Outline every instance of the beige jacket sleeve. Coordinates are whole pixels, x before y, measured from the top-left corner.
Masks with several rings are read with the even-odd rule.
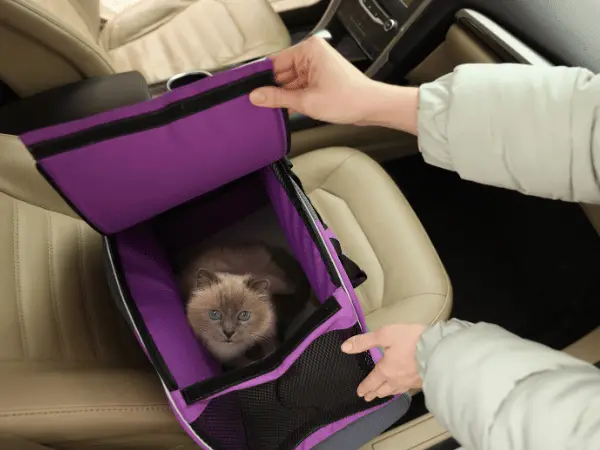
[[[455,171],[464,179],[519,191],[538,196],[577,202],[600,203],[600,77],[582,68],[539,68],[530,66],[506,64],[502,65],[463,65],[445,77],[421,87],[418,120],[419,144],[425,160],[430,164]],[[591,365],[533,342],[522,339],[495,325],[480,323],[476,325],[454,319],[431,327],[420,338],[417,354],[427,405],[436,418],[468,450],[600,450],[600,370]]]
[[[454,319],[433,326],[423,334],[418,344],[417,355],[427,406],[441,424],[468,450],[600,450],[600,370],[590,364],[536,343],[522,339],[495,325],[484,323],[472,324]]]
[[[588,203],[600,203],[600,77],[583,68],[546,68],[513,64],[490,65],[484,64],[461,65],[452,73],[421,87],[420,92],[418,123],[419,143],[424,158],[428,163],[457,172],[463,179],[516,190],[524,193],[543,197]]]

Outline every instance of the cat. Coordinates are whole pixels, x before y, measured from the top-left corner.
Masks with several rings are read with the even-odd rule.
[[[249,364],[274,352],[283,338],[285,330],[312,298],[310,286],[299,264],[284,250],[258,243],[214,247],[205,249],[192,257],[180,275],[180,287],[186,303],[187,318],[195,334],[215,358],[226,368],[238,368]]]

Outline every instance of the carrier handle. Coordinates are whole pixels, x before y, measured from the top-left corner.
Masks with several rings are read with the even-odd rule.
[[[353,288],[356,288],[363,284],[367,279],[367,274],[353,261],[343,253],[342,248],[340,243],[337,239],[331,238],[330,240],[342,264],[345,271],[349,278]]]

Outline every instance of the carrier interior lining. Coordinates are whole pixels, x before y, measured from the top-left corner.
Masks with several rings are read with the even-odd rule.
[[[177,387],[182,388],[218,375],[220,368],[197,340],[187,322],[181,297],[172,271],[172,261],[176,254],[199,240],[214,240],[218,242],[236,242],[256,238],[287,247],[302,266],[313,290],[321,302],[331,297],[336,288],[320,253],[305,224],[275,175],[274,170],[269,166],[149,221],[117,234],[114,238],[129,296],[147,330],[147,338],[151,340],[165,367]]]

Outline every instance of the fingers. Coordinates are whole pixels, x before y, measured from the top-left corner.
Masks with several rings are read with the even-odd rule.
[[[299,52],[298,46],[301,44],[297,44],[297,45],[287,48],[275,54],[269,56],[273,64],[273,69],[276,74],[287,71],[294,68],[294,62]]]
[[[354,336],[343,343],[341,348],[343,352],[351,354],[361,353],[376,347],[388,347],[390,343],[388,335],[384,327],[379,330],[372,332]]]
[[[253,104],[259,106],[273,108],[285,108],[297,110],[300,102],[300,92],[276,87],[264,87],[255,90],[250,95],[250,99]]]
[[[357,394],[362,397],[363,397],[370,393],[375,392],[387,381],[385,376],[383,374],[379,365],[376,365],[369,375],[361,382],[357,389]]]
[[[369,392],[364,395],[365,401],[369,402],[377,398],[381,398],[389,396],[394,390],[390,384],[386,380],[381,386],[374,391]]]
[[[276,82],[280,85],[285,85],[297,79],[297,74],[295,70],[291,69],[292,70],[287,70],[283,72],[277,73],[276,72],[275,78]]]

